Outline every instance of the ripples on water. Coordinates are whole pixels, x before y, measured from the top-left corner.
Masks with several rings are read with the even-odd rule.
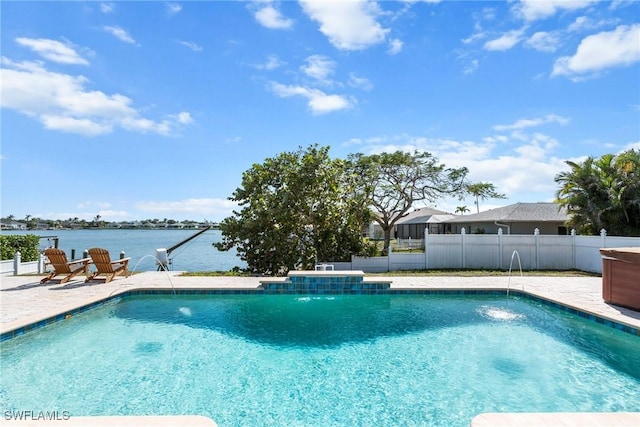
[[[221,426],[288,425],[468,426],[475,415],[485,412],[602,412],[640,410],[640,366],[637,337],[558,310],[524,300],[495,297],[449,297],[429,295],[314,296],[300,295],[243,295],[171,296],[149,295],[126,298],[3,343],[0,408],[66,409],[73,415],[142,415],[195,414],[209,416]]]

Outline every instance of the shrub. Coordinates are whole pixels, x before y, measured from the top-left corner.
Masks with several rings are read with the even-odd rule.
[[[12,260],[18,250],[21,254],[21,258],[23,262],[38,261],[39,251],[39,244],[40,240],[39,236],[31,234],[25,235],[0,235],[0,254],[2,260]]]

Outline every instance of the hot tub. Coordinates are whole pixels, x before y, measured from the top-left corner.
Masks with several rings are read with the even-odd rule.
[[[602,281],[603,285],[603,298],[605,302],[629,308],[640,311],[640,247],[627,247],[625,248],[612,248],[600,249],[603,259]]]

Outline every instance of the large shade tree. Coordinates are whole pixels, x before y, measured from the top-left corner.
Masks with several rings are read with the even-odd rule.
[[[384,253],[388,253],[392,231],[396,223],[402,218],[409,214],[411,209],[419,202],[434,203],[442,198],[452,196],[460,196],[466,192],[467,184],[466,177],[468,173],[467,168],[448,168],[430,153],[416,151],[412,153],[397,151],[393,153],[385,153],[370,155],[356,154],[349,157],[355,175],[359,176],[364,193],[368,195],[375,220],[381,227],[384,233]]]
[[[605,154],[599,158],[589,157],[583,162],[565,161],[570,169],[555,176],[555,180],[560,186],[556,193],[557,203],[566,208],[571,217],[569,224],[583,234],[598,234],[603,228],[611,235],[640,235],[640,150],[633,149],[617,154]]]
[[[329,147],[312,146],[295,152],[286,152],[265,160],[263,164],[256,164],[243,173],[241,186],[235,190],[230,199],[238,204],[241,209],[232,216],[224,219],[220,225],[224,240],[216,245],[219,250],[227,250],[235,246],[239,255],[247,263],[249,272],[270,275],[281,275],[295,269],[310,269],[317,261],[349,261],[352,254],[367,254],[368,247],[362,236],[362,230],[370,221],[367,199],[357,184],[356,177],[349,172],[347,161],[329,158]]]

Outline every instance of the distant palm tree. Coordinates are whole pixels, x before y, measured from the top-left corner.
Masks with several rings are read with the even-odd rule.
[[[504,199],[507,197],[505,195],[497,192],[495,187],[493,184],[486,182],[477,182],[479,183],[467,184],[467,192],[475,197],[475,204],[479,214],[479,200],[494,199]]]
[[[459,213],[462,215],[467,212],[470,212],[469,208],[466,206],[458,206],[455,211],[455,213]]]

